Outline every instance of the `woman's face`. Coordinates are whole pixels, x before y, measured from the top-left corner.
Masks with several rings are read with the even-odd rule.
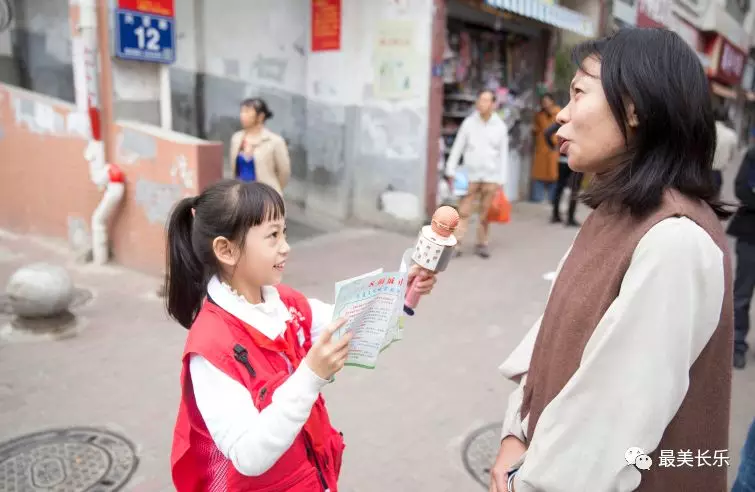
[[[561,153],[567,155],[569,167],[577,172],[604,173],[620,162],[622,154],[626,153],[626,142],[609,106],[600,80],[601,62],[591,56],[585,60],[572,81],[569,104],[558,113],[556,119],[562,125],[558,131]]]
[[[262,120],[261,115],[258,114],[254,107],[250,106],[242,106],[240,112],[240,121],[243,128],[249,128],[254,126]]]

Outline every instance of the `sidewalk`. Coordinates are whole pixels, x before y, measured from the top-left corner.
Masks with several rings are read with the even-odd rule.
[[[549,285],[542,276],[553,270],[577,231],[547,224],[549,209],[542,205],[519,204],[511,224],[494,228],[493,258],[485,261],[469,255],[454,260],[431,296],[422,300],[416,317],[408,323],[405,340],[383,353],[376,371],[347,368],[325,392],[334,423],[346,434],[347,446],[340,489],[347,492],[422,491],[483,491],[464,467],[462,459],[464,440],[475,430],[501,420],[511,385],[497,373],[497,367],[542,312]],[[77,337],[55,342],[0,345],[0,442],[44,429],[83,426],[109,427],[135,443],[140,464],[125,490],[152,492],[172,491],[168,459],[179,392],[178,382],[179,364],[185,331],[167,319],[161,301],[155,294],[159,279],[113,267],[80,266],[67,261],[66,246],[33,238],[0,234],[0,284],[4,285],[9,275],[19,266],[40,260],[67,265],[79,286],[91,289],[95,299],[75,311],[84,326]],[[333,282],[380,267],[396,268],[403,250],[414,245],[413,237],[372,230],[345,230],[298,241],[287,267],[286,282],[310,296],[332,302]],[[755,359],[746,370],[736,373],[732,418],[731,465],[736,466],[744,437],[755,410]],[[0,325],[8,320],[0,314]]]

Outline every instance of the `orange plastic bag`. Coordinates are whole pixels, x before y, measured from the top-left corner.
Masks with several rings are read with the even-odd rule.
[[[507,223],[510,221],[511,205],[504,193],[503,188],[499,187],[497,190],[487,214],[487,221],[490,223]]]

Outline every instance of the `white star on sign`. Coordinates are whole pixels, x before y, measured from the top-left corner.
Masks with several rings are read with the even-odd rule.
[[[127,14],[125,17],[125,23],[130,25],[134,23],[134,19],[132,15],[131,14]]]
[[[167,21],[165,20],[160,20],[159,23],[159,29],[162,30],[167,30],[168,26]]]
[[[151,24],[151,20],[149,16],[144,16],[142,19],[142,23],[144,27],[149,27]]]

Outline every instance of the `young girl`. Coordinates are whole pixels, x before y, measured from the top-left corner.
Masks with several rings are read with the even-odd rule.
[[[336,491],[344,445],[342,435],[332,428],[320,391],[344,365],[351,336],[333,342],[331,335],[344,321],[331,322],[334,307],[310,298],[280,283],[290,249],[286,237],[284,201],[274,189],[261,183],[226,180],[213,185],[197,197],[182,199],[174,209],[168,225],[168,273],[166,277],[166,303],[169,314],[190,331],[183,354],[182,396],[175,430],[171,460],[173,481],[179,492],[214,491]],[[414,266],[409,273],[421,293],[430,293],[436,277]]]

